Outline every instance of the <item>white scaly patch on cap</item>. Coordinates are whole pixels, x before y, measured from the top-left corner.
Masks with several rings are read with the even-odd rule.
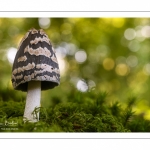
[[[48,50],[45,46],[44,48],[40,47],[36,49],[30,48],[29,45],[24,49],[24,53],[28,52],[30,55],[34,55],[37,56],[42,55],[48,57],[49,59],[51,54],[50,50]]]
[[[51,77],[47,75],[43,75],[45,76],[42,75],[41,76],[37,76],[34,80],[47,81],[56,81],[57,80],[55,76]]]
[[[38,30],[37,30],[33,28],[34,29],[30,29],[25,35],[22,39],[18,47],[18,51],[20,48],[20,47],[22,44],[28,37],[31,31],[31,35],[32,34],[38,33]]]
[[[46,35],[44,36],[48,37],[45,33],[43,29],[40,29],[40,34],[42,35]]]
[[[59,69],[55,68],[55,69],[51,66],[47,64],[37,64],[36,67],[38,69],[43,69],[41,70],[36,70],[34,71],[35,75],[40,74],[46,72],[51,72],[49,73],[56,72],[54,73],[58,74],[60,73]]]
[[[23,72],[26,70],[30,70],[36,67],[36,69],[43,69],[41,70],[35,70],[34,73],[35,75],[46,72],[51,72],[49,73],[56,72],[54,73],[59,74],[60,73],[59,69],[55,68],[55,70],[51,65],[45,64],[39,64],[35,65],[35,63],[31,63],[33,64],[29,63],[27,66],[23,66],[21,69],[21,67],[14,69],[14,71],[12,73],[12,79],[17,79],[13,76],[18,73]]]
[[[16,76],[15,80],[16,79],[22,79],[23,77],[22,73],[21,75]]]
[[[20,62],[28,60],[27,59],[27,57],[25,56],[21,56],[23,57],[19,57],[17,61]]]
[[[19,79],[22,79],[23,77],[22,73],[21,75],[16,76],[12,75],[12,79],[16,80],[15,81]]]
[[[23,66],[23,70],[30,70],[34,68],[35,67],[35,63],[32,62],[32,65],[30,62],[27,66]]]
[[[12,83],[14,88],[21,84],[32,80],[35,81],[52,81],[56,82],[56,80],[57,80],[55,76],[51,77],[47,75],[42,76],[44,75],[39,76],[41,75],[34,77],[34,73],[33,73],[30,75],[24,76],[24,80],[22,80],[17,84],[15,81]]]
[[[53,55],[51,58],[52,60],[53,61],[58,64],[57,58]]]
[[[15,80],[16,80],[16,78],[12,73],[11,78]]]
[[[52,47],[53,52],[56,53],[56,50]]]
[[[13,70],[12,74],[14,75],[18,73],[23,72],[26,70],[30,70],[34,68],[35,67],[35,63],[32,62],[32,64],[30,63],[26,66],[20,67]]]
[[[38,33],[38,30],[37,30],[33,28],[34,29],[28,30],[32,33],[30,34],[34,34]]]
[[[34,78],[34,73],[30,74],[32,75],[28,75],[24,76],[24,80],[27,81],[29,81]]]
[[[40,37],[36,37],[34,40],[30,41],[31,46],[33,44],[37,44],[39,42],[43,42],[44,40],[47,44],[51,45],[51,44],[48,38],[47,38],[43,36],[42,38]]]

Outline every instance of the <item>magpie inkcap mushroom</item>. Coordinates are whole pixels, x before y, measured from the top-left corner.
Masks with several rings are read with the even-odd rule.
[[[60,84],[60,74],[59,67],[54,48],[53,48],[51,43],[50,40],[47,35],[43,30],[44,29],[37,30],[33,28],[28,31],[22,39],[18,48],[13,65],[12,70],[12,79],[11,77],[12,84],[15,90],[20,90],[26,92],[27,92],[26,106],[25,107],[24,117],[32,122],[35,122],[39,120],[39,113],[37,118],[34,113],[33,115],[32,113],[35,108],[40,106],[40,102],[41,90],[46,90],[51,89]]]

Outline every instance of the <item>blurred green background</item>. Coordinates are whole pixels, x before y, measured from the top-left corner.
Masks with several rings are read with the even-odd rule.
[[[124,104],[127,98],[134,95],[138,100],[134,108],[137,113],[144,113],[146,119],[150,119],[150,95],[149,97],[150,85],[150,18],[0,18],[0,101],[7,101],[11,100],[16,101],[24,101],[26,96],[26,92],[17,91],[13,89],[11,82],[11,75],[12,65],[19,43],[24,35],[30,28],[34,28],[38,29],[43,28],[49,37],[56,52],[57,58],[59,63],[61,76],[61,81],[60,86],[50,90],[42,91],[41,105],[45,107],[52,105],[55,103],[64,102],[68,100],[68,96],[74,89],[83,92],[87,92],[93,90],[97,92],[104,91],[108,92],[109,100],[108,98],[108,103],[118,101]]]

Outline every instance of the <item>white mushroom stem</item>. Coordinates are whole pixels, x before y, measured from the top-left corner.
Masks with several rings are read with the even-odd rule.
[[[24,121],[28,120],[30,122],[35,122],[39,121],[39,109],[38,112],[33,111],[36,110],[34,109],[40,107],[41,91],[41,81],[31,81],[29,82],[28,83],[28,88],[26,102],[24,114]]]

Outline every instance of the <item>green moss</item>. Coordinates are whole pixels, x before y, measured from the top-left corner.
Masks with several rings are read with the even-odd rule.
[[[40,107],[40,121],[36,123],[29,123],[31,122],[23,123],[23,116],[25,102],[5,101],[0,101],[0,131],[3,132],[145,132],[150,131],[150,122],[146,120],[140,116],[136,116],[132,110],[132,106],[133,102],[131,98],[129,99],[129,103],[127,103],[127,107],[123,108],[119,102],[116,102],[111,105],[107,103],[107,95],[104,91],[97,94],[93,92],[85,93],[81,93],[76,91],[73,98],[68,94],[68,102],[61,102],[61,100],[57,100],[57,104],[53,105],[53,104],[49,106],[44,108]]]

